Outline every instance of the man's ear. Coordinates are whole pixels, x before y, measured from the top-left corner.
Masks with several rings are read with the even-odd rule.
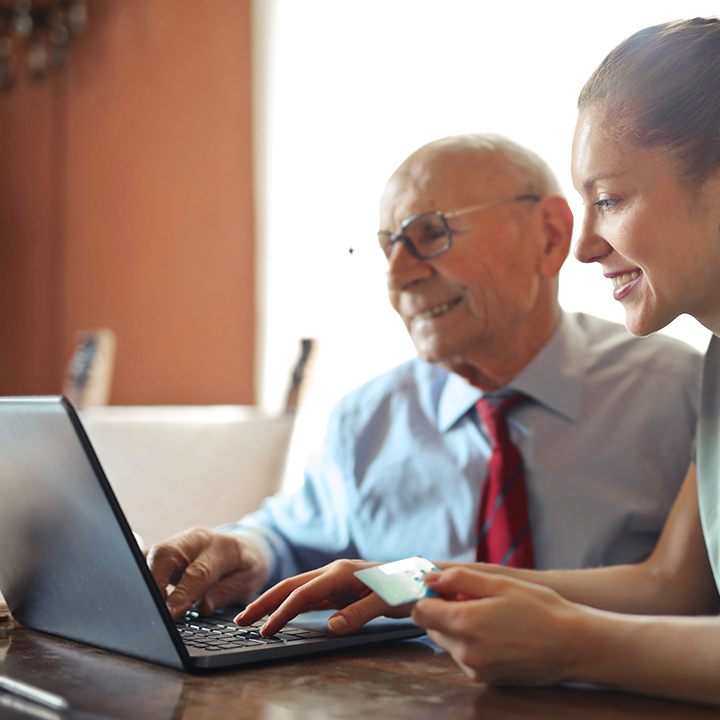
[[[541,276],[551,279],[557,276],[569,252],[571,242],[573,225],[573,216],[566,199],[558,195],[545,196],[541,201],[541,207],[544,244],[541,250],[538,270]]]

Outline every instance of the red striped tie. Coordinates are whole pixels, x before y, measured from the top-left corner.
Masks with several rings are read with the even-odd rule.
[[[491,457],[488,466],[489,473],[482,489],[478,521],[478,542],[476,554],[476,560],[520,568],[535,568],[528,512],[525,476],[522,457],[517,447],[510,438],[505,413],[528,397],[520,392],[505,398],[481,398],[476,405],[482,419],[494,443]]]

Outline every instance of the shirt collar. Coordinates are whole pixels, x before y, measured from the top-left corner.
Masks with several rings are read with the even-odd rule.
[[[572,421],[577,421],[581,411],[585,371],[583,359],[585,355],[586,339],[580,327],[571,317],[562,311],[557,328],[549,340],[526,367],[507,385],[490,394],[506,394],[508,390],[520,391]],[[441,432],[446,432],[463,416],[468,412],[485,393],[469,384],[457,374],[449,373],[440,397],[438,415],[438,425]]]

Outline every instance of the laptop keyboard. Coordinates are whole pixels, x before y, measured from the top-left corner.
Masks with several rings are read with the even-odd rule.
[[[185,645],[189,647],[209,651],[217,651],[291,643],[314,638],[325,638],[326,634],[305,628],[287,626],[273,636],[266,637],[260,636],[260,629],[267,618],[262,619],[246,627],[239,627],[231,621],[209,617],[201,617],[193,610],[175,623]]]

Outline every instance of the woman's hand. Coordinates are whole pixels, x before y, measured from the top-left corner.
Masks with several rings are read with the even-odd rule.
[[[264,635],[272,635],[301,612],[342,608],[328,620],[327,629],[334,634],[343,635],[358,629],[370,620],[381,615],[400,617],[410,615],[408,606],[390,607],[353,574],[357,570],[380,564],[356,560],[337,560],[322,568],[289,578],[270,588],[234,619],[239,624],[248,626],[265,615],[271,616],[261,630]]]
[[[413,609],[412,618],[420,626],[426,628],[431,638],[450,653],[467,674],[475,680],[492,684],[547,685],[570,679],[569,670],[574,667],[581,651],[580,631],[582,627],[585,608],[565,600],[550,589],[515,579],[461,568],[452,568],[439,573],[427,573],[425,583],[441,596],[420,600]]]

